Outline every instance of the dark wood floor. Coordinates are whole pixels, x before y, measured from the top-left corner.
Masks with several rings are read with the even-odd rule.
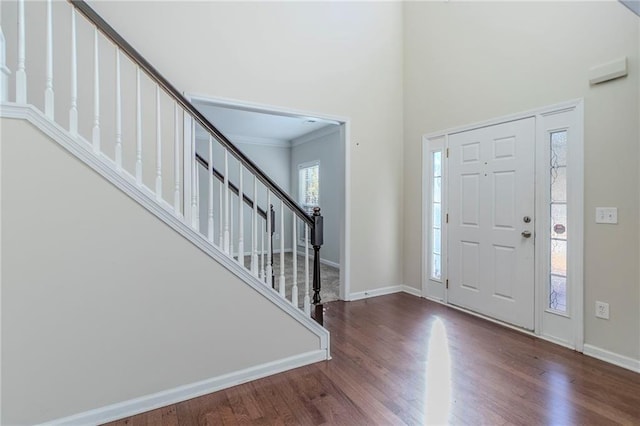
[[[208,425],[241,424],[274,425],[282,424],[303,425],[337,424],[341,425],[462,424],[582,425],[633,424],[640,425],[640,375],[437,304],[405,294],[395,294],[354,302],[334,302],[326,305],[325,324],[331,332],[332,360],[304,367],[112,423],[116,425]]]

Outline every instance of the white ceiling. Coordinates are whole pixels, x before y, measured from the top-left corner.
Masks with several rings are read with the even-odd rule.
[[[254,140],[277,141],[287,142],[316,130],[329,126],[335,126],[336,124],[323,120],[307,117],[297,117],[271,114],[241,109],[234,109],[228,106],[223,106],[200,102],[193,103],[205,117],[229,139],[245,138]]]

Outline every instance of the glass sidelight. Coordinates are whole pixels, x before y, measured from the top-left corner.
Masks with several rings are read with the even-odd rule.
[[[442,233],[442,151],[434,151],[431,156],[432,184],[431,192],[432,196],[431,201],[432,205],[431,230],[431,278],[440,280],[442,275],[441,271]]]
[[[548,306],[551,310],[567,313],[567,240],[568,236],[567,215],[567,130],[550,132],[550,204],[549,209],[551,229],[550,240],[550,256],[549,294]]]

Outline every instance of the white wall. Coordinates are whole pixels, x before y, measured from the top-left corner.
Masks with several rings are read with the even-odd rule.
[[[2,189],[2,269],[1,273],[2,293],[2,425],[34,424],[215,377],[235,371],[319,349],[319,339],[177,233],[24,121],[2,119]]]
[[[640,347],[639,204],[638,146],[640,137],[639,34],[640,20],[619,2],[410,2],[404,4],[404,255],[404,283],[420,289],[420,265],[421,193],[421,135],[576,98],[585,99],[585,284],[585,343],[635,359],[640,359]],[[591,87],[588,81],[589,68],[623,56],[629,58],[629,75],[622,79]],[[616,226],[594,224],[595,206],[618,206],[620,223]],[[612,318],[608,321],[594,318],[595,300],[610,302]]]
[[[340,127],[334,126],[328,134],[326,129],[322,129],[292,140],[290,169],[291,173],[291,192],[297,200],[299,196],[299,179],[298,175],[299,165],[315,161],[320,161],[320,195],[319,193],[321,212],[324,218],[324,244],[321,250],[321,259],[337,264],[340,264],[341,224],[344,208],[344,156],[341,137]]]
[[[358,292],[402,283],[402,83],[402,3],[388,2],[155,2],[152,7],[146,2],[100,2],[92,1],[91,5],[181,91],[312,112],[316,114],[347,117],[352,121],[348,148],[351,158],[351,217],[358,220],[351,220],[350,277],[351,291]]]

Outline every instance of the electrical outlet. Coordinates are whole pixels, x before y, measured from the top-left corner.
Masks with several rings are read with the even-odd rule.
[[[596,308],[595,313],[596,317],[604,319],[609,319],[609,304],[604,302],[598,301],[596,301],[595,306]]]
[[[279,233],[275,233],[274,236],[276,241],[278,241],[280,239],[280,235]]]

